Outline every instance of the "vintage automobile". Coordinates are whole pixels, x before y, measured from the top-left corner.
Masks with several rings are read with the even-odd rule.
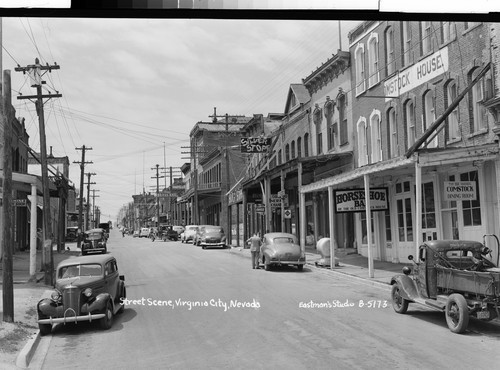
[[[178,235],[177,231],[173,229],[172,225],[160,225],[159,231],[158,238],[164,241],[170,240],[173,241],[178,241],[179,236]]]
[[[413,267],[407,266],[403,268],[403,275],[394,276],[391,280],[392,290],[392,304],[395,311],[401,314],[406,313],[410,303],[417,303],[445,313],[446,322],[450,330],[455,333],[462,333],[466,331],[471,316],[481,320],[489,321],[499,316],[500,302],[500,269],[498,265],[498,237],[491,235],[495,237],[497,244],[497,263],[492,262],[492,250],[486,247],[485,238],[482,243],[475,241],[453,240],[429,241],[423,243],[419,248],[418,263],[410,254],[409,259],[415,262]]]
[[[146,227],[144,227],[140,229],[140,232],[139,237],[144,237],[148,238],[150,234],[150,229]]]
[[[140,233],[139,230],[135,230],[133,231],[133,235],[134,239],[136,237],[140,237]]]
[[[181,242],[186,243],[190,241],[193,242],[193,239],[196,234],[198,227],[197,225],[187,225],[185,228],[184,232],[180,235]]]
[[[269,271],[273,265],[293,265],[297,266],[298,270],[302,271],[303,267],[306,262],[305,254],[300,247],[297,237],[293,234],[278,232],[273,233],[268,233],[263,235],[259,256],[259,260],[264,266],[266,271]]]
[[[226,248],[226,237],[223,228],[219,226],[207,225],[203,225],[199,227],[199,228],[195,237],[196,239],[193,243],[197,245],[202,247],[202,249],[213,247]]]
[[[185,230],[184,226],[178,225],[174,225],[172,226],[173,230],[177,232],[179,237],[180,237],[180,236],[184,231]]]
[[[67,227],[66,230],[66,234],[65,241],[68,242],[73,242],[77,241],[78,237],[78,227],[76,226],[72,227]]]
[[[110,230],[110,224],[106,222],[107,223],[99,223],[98,227],[104,230],[106,237],[107,240],[109,238]]]
[[[51,293],[51,297],[40,300],[37,305],[38,323],[41,335],[51,334],[52,325],[60,323],[75,323],[81,321],[91,321],[98,320],[102,329],[111,329],[114,315],[123,312],[126,295],[126,290],[123,275],[119,275],[116,259],[111,254],[80,257],[75,257],[64,260],[57,265],[55,290]]]
[[[106,234],[104,229],[98,228],[86,230],[83,236],[83,241],[81,246],[81,250],[82,256],[86,255],[90,253],[100,253],[107,254],[107,245],[106,243],[107,239]]]

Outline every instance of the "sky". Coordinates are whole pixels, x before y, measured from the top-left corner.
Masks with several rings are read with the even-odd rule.
[[[81,162],[83,144],[92,150],[87,150],[85,172],[96,173],[91,178],[91,188],[96,190],[95,205],[100,208],[102,216],[114,221],[123,206],[133,201],[132,195],[147,192],[156,193],[156,165],[174,167],[174,174],[180,174],[180,166],[189,161],[188,157],[189,133],[197,122],[210,120],[216,106],[218,114],[253,115],[283,112],[290,83],[298,83],[339,50],[339,22],[316,20],[156,19],[28,18],[4,17],[2,21],[3,70],[11,70],[12,101],[18,117],[24,117],[30,146],[36,153],[40,151],[39,125],[34,103],[27,99],[19,100],[17,95],[34,95],[36,90],[30,87],[29,77],[14,70],[18,65],[24,67],[34,63],[38,57],[43,65],[57,63],[61,68],[44,75],[46,92],[59,92],[63,97],[46,100],[44,106],[47,148],[55,157],[68,156],[70,163],[70,178],[76,189],[80,189],[80,165],[72,162]],[[342,21],[342,50],[348,50],[347,34],[359,21]]]

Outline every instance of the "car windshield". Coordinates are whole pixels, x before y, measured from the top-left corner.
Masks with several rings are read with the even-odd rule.
[[[222,233],[222,230],[219,228],[207,228],[206,227],[205,232],[214,233]]]
[[[85,238],[89,240],[98,240],[102,238],[102,232],[87,232],[89,233],[85,233]]]
[[[100,276],[102,273],[102,269],[101,265],[97,264],[76,264],[62,267],[59,271],[59,278],[68,278],[86,276]]]
[[[273,240],[274,243],[277,244],[294,243],[294,242],[293,238],[287,237],[275,237]]]
[[[191,230],[195,231],[199,228],[195,227],[188,227],[187,230]]]

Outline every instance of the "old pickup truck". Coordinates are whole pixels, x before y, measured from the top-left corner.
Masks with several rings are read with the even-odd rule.
[[[455,333],[462,333],[466,331],[471,316],[481,320],[490,321],[500,316],[500,270],[498,266],[499,252],[499,242],[497,236],[489,235],[496,239],[496,265],[493,261],[492,250],[486,247],[486,234],[482,242],[457,240],[426,241],[419,248],[419,258],[416,262],[411,254],[408,258],[414,262],[412,267],[407,266],[403,268],[403,274],[396,275],[391,280],[391,286],[392,306],[397,313],[405,314],[410,303],[417,303],[445,313],[446,321],[450,330]]]

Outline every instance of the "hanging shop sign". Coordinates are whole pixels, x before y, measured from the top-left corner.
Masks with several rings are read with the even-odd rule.
[[[347,189],[343,190],[338,190],[334,191],[335,208],[337,213],[356,212],[362,212],[366,211],[365,190],[363,189]],[[371,211],[380,211],[388,209],[388,188],[370,188],[370,207]]]
[[[240,148],[242,153],[262,153],[270,151],[271,142],[271,138],[265,137],[242,137],[240,140]]]
[[[444,182],[444,200],[449,201],[472,200],[477,200],[476,183],[475,181],[453,181],[449,182]]]

